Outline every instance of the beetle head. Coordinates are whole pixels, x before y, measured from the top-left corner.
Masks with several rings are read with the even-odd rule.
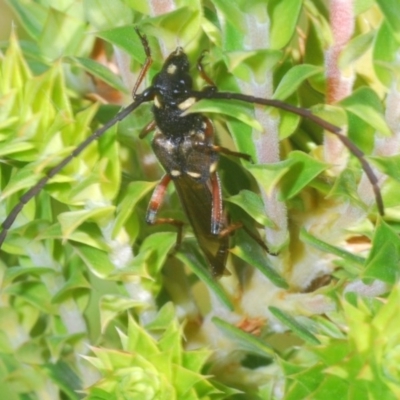
[[[171,53],[164,63],[161,72],[153,77],[153,87],[157,93],[156,96],[157,101],[163,105],[174,106],[181,103],[187,99],[192,89],[192,79],[189,73],[189,62],[186,54],[180,46],[175,51]]]

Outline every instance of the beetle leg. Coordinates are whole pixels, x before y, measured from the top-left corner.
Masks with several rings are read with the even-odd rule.
[[[205,151],[212,151],[236,157],[245,159],[247,161],[252,162],[252,160],[251,156],[245,153],[237,152],[221,146],[213,145],[212,145],[208,143],[198,141],[200,142],[194,142],[193,147],[194,147],[200,150]]]
[[[182,221],[176,220],[172,218],[156,218],[157,213],[161,205],[165,195],[167,187],[171,180],[171,177],[167,174],[165,174],[154,190],[147,210],[146,217],[146,222],[151,225],[156,225],[167,224],[175,226],[177,229],[177,233],[176,248],[180,245],[182,241],[182,231],[184,223]]]
[[[200,74],[201,78],[205,81],[212,87],[216,89],[217,88],[215,83],[212,80],[206,73],[203,66],[202,62],[205,55],[208,51],[206,50],[204,50],[201,55],[198,59],[197,64],[197,68]]]
[[[253,162],[251,156],[245,153],[233,151],[227,148],[221,146],[213,145],[212,148],[213,151],[236,157],[245,159],[246,161]]]
[[[151,121],[150,123],[145,126],[142,130],[139,135],[139,138],[142,139],[148,135],[149,133],[155,129],[156,125],[155,121]]]
[[[220,231],[219,235],[220,237],[224,237],[241,228],[243,228],[247,234],[261,246],[267,253],[271,255],[276,256],[277,254],[270,251],[267,245],[257,236],[242,223],[240,222],[238,223],[232,224]]]
[[[211,182],[212,200],[211,226],[211,233],[215,235],[219,235],[221,231],[225,224],[225,219],[223,214],[222,197],[221,187],[219,178],[217,173],[215,171],[210,178]]]
[[[206,141],[200,141],[193,144],[195,148],[205,151],[213,151],[233,156],[242,158],[250,162],[252,162],[251,156],[245,153],[237,152],[233,151],[221,146],[214,145],[210,143],[214,135],[214,130],[212,122],[208,118],[204,120],[206,125],[204,132],[207,139]],[[200,63],[203,56],[199,59]]]
[[[144,35],[140,32],[138,28],[134,28],[139,37],[141,41],[144,51],[145,51],[146,59],[140,71],[136,82],[133,88],[132,93],[132,97],[135,98],[139,85],[141,84],[149,69],[153,61],[149,44],[146,35]]]

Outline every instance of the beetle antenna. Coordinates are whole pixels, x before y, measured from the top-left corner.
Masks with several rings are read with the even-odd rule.
[[[99,138],[109,129],[117,123],[125,118],[133,111],[144,102],[149,101],[146,91],[145,93],[136,96],[134,101],[113,118],[92,134],[77,147],[73,151],[71,154],[66,157],[54,167],[48,171],[46,175],[39,180],[36,184],[21,197],[19,201],[14,207],[8,216],[3,222],[1,226],[2,230],[0,234],[0,249],[6,237],[8,232],[14,221],[23,208],[32,198],[36,196],[47,183],[53,177],[58,173],[76,157],[78,157],[87,146]]]
[[[193,91],[192,95],[198,99],[224,99],[244,101],[245,102],[269,106],[287,111],[312,121],[324,129],[337,136],[338,138],[359,161],[367,177],[371,184],[375,197],[378,210],[380,215],[384,216],[384,206],[382,197],[378,183],[378,179],[375,173],[365,157],[365,155],[347,136],[343,135],[341,128],[313,114],[310,110],[292,105],[278,100],[270,99],[266,99],[240,93],[222,92],[218,92],[215,87],[209,87],[202,91]]]

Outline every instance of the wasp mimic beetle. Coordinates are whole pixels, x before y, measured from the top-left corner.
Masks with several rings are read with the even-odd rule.
[[[146,221],[150,224],[171,224],[178,228],[177,243],[181,242],[183,222],[170,218],[156,218],[169,182],[173,181],[176,191],[202,251],[206,257],[214,277],[220,277],[225,271],[225,266],[229,248],[229,234],[236,229],[242,227],[252,235],[244,225],[240,224],[229,225],[224,213],[220,182],[217,171],[219,153],[226,154],[249,160],[249,156],[214,144],[214,130],[211,121],[200,113],[185,113],[194,103],[202,99],[227,99],[275,107],[301,116],[311,120],[338,137],[359,161],[373,187],[379,212],[383,215],[383,203],[376,176],[364,156],[363,152],[341,133],[339,128],[314,115],[309,111],[280,101],[260,98],[238,93],[219,92],[216,86],[203,70],[200,57],[198,67],[202,78],[209,84],[201,91],[193,90],[188,58],[183,49],[179,47],[166,59],[160,72],[154,76],[151,86],[138,95],[136,93],[152,62],[150,49],[147,39],[136,29],[145,51],[146,59],[133,90],[133,102],[79,145],[73,152],[54,167],[33,187],[24,194],[3,223],[0,235],[0,247],[4,241],[8,232],[17,216],[27,202],[39,193],[49,180],[85,149],[91,143],[100,137],[111,127],[126,117],[143,103],[153,102],[152,110],[154,119],[141,133],[140,138],[145,137],[149,132],[155,131],[152,143],[153,151],[166,172],[154,190],[147,210]],[[253,237],[267,250],[267,246],[258,238]]]

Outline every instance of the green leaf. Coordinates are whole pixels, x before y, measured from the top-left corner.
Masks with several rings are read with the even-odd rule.
[[[287,200],[294,197],[316,177],[327,168],[326,164],[316,160],[304,153],[299,151],[292,151],[289,156],[290,167],[288,172],[283,177],[281,181],[281,193],[282,199]]]
[[[279,137],[280,141],[290,136],[295,132],[299,125],[301,120],[301,117],[297,115],[289,113],[283,113],[280,115],[279,132]]]
[[[136,181],[129,184],[123,199],[119,201],[117,208],[117,216],[115,220],[112,235],[113,240],[118,234],[121,230],[124,224],[125,224],[136,207],[138,202],[151,190],[152,190],[158,182],[148,182]],[[132,240],[136,239],[133,236]]]
[[[77,393],[83,390],[81,379],[71,367],[70,365],[63,361],[59,361],[56,363],[49,363],[45,364],[44,369],[51,378],[53,383],[54,383],[61,389],[63,394],[67,396],[69,400],[78,400],[81,398]]]
[[[40,34],[43,28],[43,24],[44,24],[47,13],[47,9],[43,6],[39,4],[33,2],[23,3],[17,0],[8,0],[8,4],[12,7],[15,13],[18,17],[23,27],[28,33],[31,37],[35,39],[39,39]]]
[[[239,349],[248,353],[267,358],[269,359],[275,356],[274,350],[264,341],[258,338],[251,334],[246,332],[217,317],[213,317],[212,322],[230,339],[234,341]]]
[[[124,4],[128,5],[131,9],[136,11],[142,14],[150,14],[151,12],[151,6],[148,2],[147,0],[123,0]],[[102,0],[95,0],[101,2],[99,3],[103,3]]]
[[[365,259],[354,254],[339,248],[331,245],[318,239],[307,231],[304,227],[300,233],[300,238],[303,242],[307,243],[320,250],[327,253],[335,255],[341,258],[350,263],[354,263],[359,266],[363,266],[365,262]]]
[[[157,232],[145,238],[140,248],[140,252],[151,252],[151,257],[149,263],[149,273],[154,279],[157,277],[161,270],[169,253],[173,248],[176,244],[176,232]]]
[[[378,30],[375,41],[373,51],[374,70],[379,79],[387,88],[391,87],[392,83],[399,78],[398,68],[396,67],[397,63],[397,58],[398,44],[393,35],[390,28],[386,22],[383,22]]]
[[[231,25],[243,33],[245,32],[245,23],[242,11],[239,8],[237,3],[224,0],[214,0],[215,5],[218,10]]]
[[[316,177],[328,167],[326,164],[316,160],[310,156],[300,151],[292,151],[287,160],[272,164],[256,165],[249,165],[248,169],[268,195],[280,182],[280,200],[286,200],[294,197]]]
[[[380,221],[375,232],[370,253],[366,262],[364,277],[369,278],[378,279],[388,283],[393,284],[397,281],[400,275],[400,239],[398,233],[392,229],[389,225],[382,221]]]
[[[187,6],[183,5],[170,12],[162,13],[147,20],[143,24],[144,31],[150,35],[152,35],[156,38],[162,37],[162,40],[166,47],[172,51],[176,48],[177,43],[183,47],[186,48],[193,44],[193,38],[200,34],[202,16],[203,10],[199,2],[188,2]]]
[[[3,293],[14,296],[20,299],[25,301],[29,304],[46,314],[53,314],[58,311],[56,307],[51,301],[51,296],[49,292],[43,283],[39,282],[20,282],[8,287]]]
[[[290,328],[293,332],[295,334],[305,341],[310,344],[317,345],[321,342],[310,332],[301,324],[295,320],[295,319],[285,312],[276,307],[269,306],[268,308],[273,315],[278,319],[285,325]]]
[[[176,317],[176,314],[174,306],[172,302],[168,302],[160,308],[158,312],[156,317],[150,322],[146,324],[146,329],[156,331],[162,331],[167,329]]]
[[[129,93],[129,91],[124,84],[119,76],[116,75],[112,72],[106,67],[99,63],[93,60],[88,58],[78,57],[65,57],[65,61],[69,63],[73,63],[80,66],[89,73],[99,78],[112,87],[120,91],[125,93]]]
[[[353,63],[368,51],[369,47],[370,48],[375,37],[375,31],[371,31],[364,34],[357,36],[348,43],[345,48],[341,51],[339,59],[339,68],[344,69],[350,67],[352,63]]]
[[[229,298],[226,294],[221,286],[211,275],[208,269],[205,265],[204,257],[199,253],[198,246],[191,246],[189,247],[187,243],[183,243],[180,249],[176,254],[176,257],[191,269],[207,286],[217,297],[224,306],[230,310],[233,310],[233,305]]]
[[[365,87],[354,91],[354,92],[349,96],[340,102],[346,110],[354,114],[373,127],[383,135],[390,137],[392,133],[385,120],[382,110],[382,105],[376,93],[371,89]]]
[[[398,42],[400,44],[400,23],[399,25],[400,17],[400,4],[399,0],[377,0],[377,4],[378,4],[386,19],[393,34]]]
[[[91,286],[82,273],[74,270],[68,280],[64,283],[60,289],[53,297],[53,303],[62,303],[67,297],[71,298],[77,290],[84,289],[90,290]]]
[[[70,54],[76,54],[85,40],[84,33],[87,25],[80,19],[76,18],[54,9],[50,8],[47,14],[45,23],[38,42],[43,56],[51,61]],[[57,31],[57,35],[53,34]]]
[[[252,127],[246,124],[244,124],[236,118],[227,118],[226,124],[231,135],[235,143],[237,150],[246,154],[250,156],[252,161],[256,161],[257,159],[255,144],[252,139],[254,132]]]
[[[107,41],[117,46],[122,49],[130,56],[138,62],[143,63],[146,57],[144,51],[143,46],[138,36],[134,30],[133,26],[125,26],[107,30],[98,33],[98,36]]]
[[[280,51],[267,49],[268,50],[246,51],[247,52],[239,51],[234,51],[228,53],[225,61],[229,71],[233,73],[238,78],[246,82],[264,82],[265,80],[266,73],[274,68],[282,58],[282,54]]]
[[[264,205],[262,199],[256,194],[248,190],[242,190],[236,195],[229,197],[226,201],[230,202],[237,205],[243,209],[247,213],[256,221],[262,225],[270,227],[274,226],[272,222],[265,214]]]
[[[283,1],[277,0],[268,1],[268,11],[271,20],[270,39],[270,48],[275,49],[280,49],[286,45],[292,37],[295,31],[297,22],[302,6],[302,0],[287,0]]]
[[[255,120],[253,115],[239,104],[236,103],[229,100],[201,100],[190,107],[187,113],[212,113],[220,115],[221,114],[229,116],[234,118],[248,125],[261,132],[263,130],[261,124]]]
[[[73,244],[74,249],[80,257],[84,262],[89,270],[96,276],[104,279],[114,272],[115,266],[111,262],[107,253],[103,251],[94,248],[83,244],[77,244]]]
[[[74,231],[82,224],[87,221],[100,220],[106,220],[115,213],[115,206],[109,206],[107,207],[103,207],[91,210],[85,210],[73,211],[62,213],[57,217],[61,225],[63,237],[68,239]]]
[[[354,11],[356,15],[358,15],[366,11],[374,5],[374,0],[355,0],[354,3]]]
[[[318,329],[319,334],[328,336],[332,338],[344,340],[346,339],[346,336],[341,327],[336,324],[337,323],[325,318],[325,316],[314,316],[313,318],[313,322],[316,322]],[[347,350],[347,345],[345,345],[345,346]],[[341,358],[343,357],[338,356]]]
[[[400,155],[395,155],[393,156],[388,156],[382,157],[376,156],[372,157],[368,157],[368,160],[370,160],[385,174],[389,176],[398,181],[400,181]]]
[[[292,67],[283,77],[280,81],[273,95],[273,99],[282,100],[286,99],[293,94],[304,81],[310,77],[322,72],[321,68],[313,65],[307,64],[303,64]]]
[[[31,165],[30,167],[24,167],[18,170],[16,174],[12,177],[5,188],[1,194],[1,200],[3,200],[14,193],[20,190],[32,187],[38,180],[42,176],[38,176],[32,173]]]
[[[145,300],[138,300],[127,297],[109,294],[104,296],[100,299],[99,306],[100,312],[101,326],[103,331],[105,330],[109,323],[115,319],[119,315],[127,310],[132,308],[137,309],[142,309],[148,307],[149,303]]]
[[[131,352],[137,352],[143,355],[152,356],[160,353],[157,344],[156,340],[149,333],[149,332],[136,322],[132,316],[129,316],[128,331],[128,336],[122,338],[124,350]],[[171,321],[172,324],[174,321]]]
[[[333,197],[338,196],[346,200],[346,201],[350,201],[353,205],[363,209],[366,207],[358,193],[358,184],[360,175],[359,171],[352,168],[347,168],[343,170],[343,171],[335,181],[329,192],[327,197]]]
[[[399,287],[397,284],[392,291],[386,299],[377,313],[373,320],[373,326],[379,331],[385,335],[394,339],[400,336],[400,325],[396,323],[398,319],[399,308],[400,302],[400,292]]]
[[[272,191],[277,185],[282,178],[290,169],[291,163],[288,159],[280,162],[271,164],[253,165],[249,165],[248,168],[249,172],[254,176],[258,183],[269,196]]]
[[[42,276],[40,275],[51,273],[52,275],[55,271],[51,268],[41,267],[34,266],[36,267],[10,267],[5,271],[3,284],[8,285],[12,282],[19,277],[23,277],[24,275],[31,276],[29,275],[36,276]]]
[[[290,287],[283,277],[279,275],[269,261],[265,254],[253,251],[248,252],[243,241],[241,243],[230,250],[230,252],[257,269],[278,287],[286,289]]]
[[[85,14],[89,22],[98,30],[102,30],[119,25],[125,25],[131,23],[133,19],[133,13],[129,6],[125,4],[125,1],[115,0],[112,2],[105,2],[101,0],[85,0],[83,3]],[[133,30],[131,28],[131,36],[135,35]]]
[[[318,105],[311,108],[310,111],[315,115],[337,126],[337,127],[341,127],[348,124],[348,119],[347,114],[342,107],[329,105],[323,104],[325,105]]]

